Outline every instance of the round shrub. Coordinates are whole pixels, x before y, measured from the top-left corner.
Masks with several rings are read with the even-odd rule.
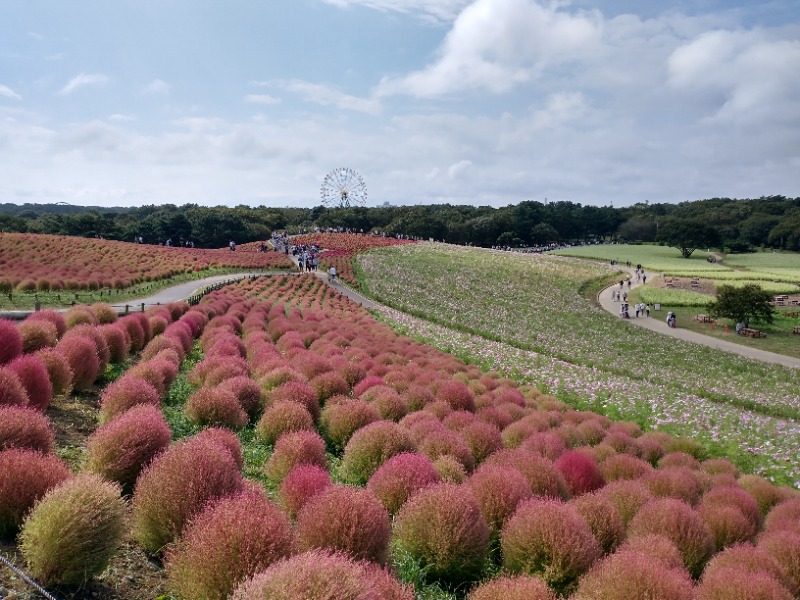
[[[328,467],[325,442],[316,432],[308,431],[295,431],[282,434],[276,442],[273,453],[264,466],[264,473],[267,478],[274,483],[280,483],[295,466],[309,464],[324,468]]]
[[[22,354],[23,350],[23,338],[22,334],[16,325],[12,322],[6,319],[0,319],[0,365],[7,363]]]
[[[375,407],[362,400],[349,400],[349,401],[336,404],[327,403],[322,412],[321,419],[321,429],[326,439],[337,449],[343,449],[349,440],[356,431],[373,422],[380,420],[380,415]]]
[[[554,461],[567,452],[568,448],[563,439],[557,433],[550,431],[544,432],[534,432],[527,436],[519,445],[520,448],[534,453],[550,460]],[[507,432],[511,432],[513,424],[504,431],[507,440]]]
[[[242,476],[230,453],[218,443],[208,440],[194,438],[175,444],[159,455],[139,476],[133,495],[133,537],[147,552],[157,553],[181,534],[185,524],[201,510],[208,501],[237,493],[241,490],[243,485]]]
[[[594,491],[606,484],[595,460],[579,452],[574,451],[570,451],[559,457],[555,462],[555,466],[563,475],[570,493],[574,496]]]
[[[637,479],[649,473],[653,470],[652,466],[647,462],[643,460],[626,454],[616,454],[603,461],[600,465],[600,470],[604,480],[608,482],[622,479],[629,480]]]
[[[272,445],[283,434],[288,432],[305,430],[310,431],[315,431],[313,418],[304,405],[291,401],[280,401],[267,408],[262,415],[256,426],[256,430],[260,438],[267,444]]]
[[[22,406],[0,405],[0,450],[15,448],[37,450],[44,453],[52,452],[55,442],[55,433],[49,419],[39,411],[31,408]]]
[[[504,524],[514,513],[518,505],[532,496],[530,487],[524,476],[516,468],[497,465],[485,465],[480,468],[468,479],[467,483],[472,490],[479,504],[483,516],[493,534],[498,535]]]
[[[702,487],[694,471],[686,467],[666,467],[655,470],[644,477],[642,479],[654,496],[665,498],[676,498],[692,505],[696,504],[702,493]]]
[[[430,433],[419,445],[419,451],[427,456],[432,460],[436,460],[439,456],[448,455],[452,456],[462,464],[467,472],[471,472],[474,468],[475,462],[469,446],[463,438],[457,433],[444,428]]]
[[[294,467],[283,480],[278,489],[278,498],[290,518],[294,519],[305,504],[317,494],[331,485],[331,478],[327,470],[319,466],[306,464]]]
[[[89,306],[89,308],[96,318],[99,324],[109,324],[115,322],[118,317],[117,313],[109,304],[97,302]]]
[[[118,364],[126,360],[130,351],[131,341],[127,331],[122,328],[115,325],[102,325],[99,330],[103,337],[109,350],[111,363]]]
[[[442,482],[460,484],[466,481],[467,477],[467,472],[461,463],[453,457],[449,455],[443,455],[436,459],[433,463],[434,468],[438,474]]]
[[[339,485],[330,485],[311,498],[298,513],[295,531],[297,547],[300,551],[318,549],[326,549],[344,552],[358,560],[365,560],[385,565],[388,555],[391,527],[388,513],[381,503],[369,490]]]
[[[556,600],[556,596],[541,578],[524,575],[516,576],[501,576],[490,580],[474,588],[467,597],[468,600]]]
[[[114,382],[105,387],[100,397],[100,423],[106,423],[118,415],[138,405],[160,406],[160,402],[157,390],[151,384],[136,376],[125,374]]]
[[[141,351],[149,340],[146,336],[142,326],[138,319],[133,316],[135,315],[129,315],[117,321],[116,326],[124,328],[128,335],[131,341],[130,348],[130,353],[136,353]]]
[[[367,484],[367,488],[376,496],[391,515],[395,514],[406,501],[410,497],[420,490],[440,481],[440,477],[432,463],[426,456],[416,453],[404,452],[390,458],[373,473]]]
[[[373,563],[356,562],[344,554],[315,549],[280,561],[240,585],[231,596],[229,600],[307,600],[311,599],[340,600],[414,600],[413,591],[400,583],[391,575]]]
[[[609,553],[615,549],[622,541],[625,535],[625,526],[615,506],[605,497],[596,492],[589,494],[585,494],[572,499],[569,503],[575,508],[587,524],[604,552]]]
[[[441,385],[436,394],[436,400],[444,402],[449,405],[451,409],[456,411],[463,410],[475,413],[476,409],[474,396],[467,386],[463,382],[455,380],[449,380]]]
[[[683,558],[680,551],[674,543],[669,539],[662,535],[654,534],[649,534],[641,536],[630,538],[618,549],[618,553],[628,552],[628,551],[640,553],[671,568],[680,569],[685,571],[683,564]]]
[[[28,354],[17,357],[5,367],[16,374],[26,391],[28,398],[28,407],[44,411],[50,403],[53,394],[52,386],[47,369],[41,359],[35,355]]]
[[[285,401],[295,402],[304,406],[312,416],[315,423],[319,420],[320,414],[320,406],[316,391],[308,383],[297,381],[290,381],[277,387],[268,394],[266,398],[266,406],[268,407],[278,402]]]
[[[22,338],[22,352],[26,354],[33,353],[43,348],[50,347],[54,347],[58,341],[58,336],[56,326],[52,323],[41,320],[36,320],[32,321],[27,319],[19,324],[18,328]]]
[[[120,495],[120,486],[94,474],[84,473],[66,481],[48,492],[36,505],[24,521],[19,538],[19,548],[26,561],[30,573],[43,584],[82,584],[104,571],[124,539],[127,505]]]
[[[140,354],[141,360],[149,360],[155,358],[161,351],[169,349],[175,351],[178,355],[179,359],[182,360],[185,354],[183,347],[178,341],[164,335],[159,335],[151,340]]]
[[[658,467],[662,468],[671,467],[686,467],[693,470],[700,470],[700,462],[692,456],[683,452],[676,451],[665,454],[658,462]]]
[[[99,371],[101,375],[104,372],[110,361],[111,354],[105,339],[101,332],[99,327],[95,325],[81,324],[69,329],[62,339],[62,342],[67,339],[74,336],[86,336],[92,340],[96,348],[99,361]]]
[[[793,583],[782,566],[762,547],[756,547],[748,543],[734,544],[715,555],[708,563],[703,572],[703,579],[714,577],[727,570],[734,570],[754,574],[764,574],[779,582],[792,592],[796,591]]]
[[[763,572],[744,572],[731,568],[718,570],[704,577],[697,587],[695,595],[695,600],[791,600],[794,596],[773,577]]]
[[[16,448],[0,451],[0,538],[15,534],[21,524],[24,517],[31,508],[48,490],[69,478],[71,474],[69,467],[58,457],[33,450]]]
[[[738,480],[738,484],[755,498],[760,510],[762,516],[766,516],[769,511],[776,505],[790,497],[793,492],[785,488],[778,487],[762,477],[755,475],[743,475]]]
[[[195,425],[206,426],[217,426],[226,427],[236,430],[243,428],[248,423],[248,416],[241,406],[236,396],[232,391],[217,387],[215,388],[201,388],[193,393],[186,402],[184,409],[188,420]]]
[[[374,386],[358,398],[367,402],[376,407],[381,418],[397,422],[401,420],[408,412],[408,403],[400,394],[393,389],[387,386]]]
[[[72,388],[73,372],[64,354],[54,348],[45,348],[35,353],[43,363],[47,371],[52,387],[54,396],[59,396],[68,394]]]
[[[394,542],[420,563],[430,577],[453,582],[474,580],[478,577],[487,558],[490,531],[481,513],[479,504],[469,488],[447,483],[439,483],[422,490],[405,503],[395,518]]]
[[[132,491],[137,478],[144,467],[169,446],[172,433],[159,409],[153,406],[141,405],[131,409],[98,428],[88,439],[86,445],[87,469],[121,485],[126,494]]]
[[[350,386],[343,376],[338,373],[332,371],[323,373],[311,379],[309,383],[316,392],[320,402],[323,403],[328,399],[337,395],[347,395],[350,391]]]
[[[774,531],[761,535],[757,547],[769,554],[780,567],[783,573],[783,578],[789,590],[796,596],[800,593],[800,534],[792,531]]]
[[[609,483],[597,492],[609,499],[616,509],[626,527],[643,505],[653,499],[653,495],[649,490],[641,481],[635,480],[620,480]]]
[[[353,397],[358,398],[371,387],[386,385],[386,382],[381,377],[373,376],[367,376],[360,380],[353,388]]]
[[[764,528],[767,532],[779,530],[791,530],[800,534],[800,498],[791,498],[781,502],[772,508],[766,517],[764,524]]]
[[[707,459],[701,463],[701,469],[710,475],[727,474],[737,479],[740,475],[740,470],[731,461],[725,458]]]
[[[83,324],[94,326],[98,324],[98,320],[92,311],[86,306],[74,306],[68,310],[66,312],[64,316],[68,330]]]
[[[56,330],[57,339],[59,339],[66,333],[67,329],[66,321],[62,313],[54,310],[41,310],[31,314],[23,321],[28,323],[37,322],[46,322],[55,326]]]
[[[90,337],[83,335],[75,335],[62,338],[56,347],[65,357],[73,374],[72,385],[77,390],[87,390],[101,374],[101,364],[96,345]]]
[[[551,461],[528,451],[520,449],[508,449],[495,452],[485,460],[483,464],[494,464],[512,467],[521,472],[528,482],[534,496],[540,496],[564,499],[569,498],[569,492],[564,477]]]
[[[388,459],[403,452],[411,452],[416,450],[408,432],[402,426],[390,421],[376,421],[365,426],[354,433],[345,447],[340,468],[340,473],[344,481],[353,484],[364,485],[376,470]]]
[[[490,455],[503,447],[500,431],[495,425],[477,420],[468,424],[463,428],[459,432],[462,438],[466,441],[470,448],[476,464],[480,464]]]
[[[225,600],[240,582],[265,569],[280,559],[290,556],[292,552],[293,536],[288,518],[271,502],[262,490],[248,489],[238,495],[211,502],[185,529],[179,541],[166,553],[165,564],[170,586],[180,597],[201,600]]]
[[[256,418],[262,409],[261,389],[257,382],[249,377],[241,376],[228,379],[219,384],[219,387],[232,391],[236,396],[240,404],[251,419]]]
[[[604,600],[694,600],[691,578],[684,569],[671,567],[641,552],[622,550],[604,559],[582,578],[575,594],[570,596],[571,600],[594,600],[602,598]]]
[[[244,460],[241,442],[236,433],[226,428],[211,427],[202,430],[192,437],[196,440],[206,440],[219,445],[227,451],[233,459],[238,469],[242,469]]]
[[[563,592],[570,589],[581,575],[601,556],[602,550],[585,521],[573,507],[552,499],[532,499],[522,504],[503,529],[501,539],[504,566],[509,572],[541,576],[556,592]]]
[[[0,367],[0,406],[27,406],[29,401],[27,392],[19,378],[15,372],[6,367]]]
[[[683,557],[685,566],[692,576],[698,577],[714,550],[713,541],[700,516],[686,502],[673,498],[664,498],[650,501],[642,507],[631,521],[628,530],[629,537],[653,534],[663,535],[675,543]]]

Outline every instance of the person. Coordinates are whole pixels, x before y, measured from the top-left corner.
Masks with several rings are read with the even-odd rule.
[[[649,319],[650,315],[650,306],[648,303],[645,308],[646,315]]]
[[[737,336],[738,335],[741,335],[741,331],[743,327],[742,324],[742,322],[737,322],[735,327]]]
[[[331,282],[335,282],[337,275],[336,269],[335,266],[331,266],[329,270],[329,279]]]
[[[234,241],[232,239],[229,243],[229,247],[231,251],[235,251],[236,249],[236,245]]]

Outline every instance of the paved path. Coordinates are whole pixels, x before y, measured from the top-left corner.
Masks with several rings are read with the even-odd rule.
[[[327,271],[320,268],[319,270],[310,272],[319,279],[332,287],[338,292],[353,301],[368,309],[376,309],[382,306],[368,298],[347,285],[338,277],[335,282],[331,282]],[[298,263],[298,257],[290,255],[289,257],[294,263],[297,268]]]
[[[634,326],[638,326],[686,341],[692,342],[764,362],[779,364],[794,368],[800,368],[800,359],[762,350],[723,340],[684,329],[668,327],[665,321],[667,313],[662,312],[651,312],[651,318],[632,316],[627,322]],[[612,300],[612,291],[619,289],[619,283],[602,290],[598,295],[598,301],[602,308],[619,317],[619,303]],[[660,274],[647,273],[648,279],[660,277]],[[643,285],[632,279],[632,288]],[[620,266],[621,270],[633,273],[633,270]],[[636,315],[632,304],[629,314]],[[628,289],[626,284],[624,289]]]

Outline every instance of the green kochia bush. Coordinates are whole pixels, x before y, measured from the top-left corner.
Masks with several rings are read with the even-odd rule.
[[[415,450],[414,444],[409,434],[402,426],[390,421],[376,421],[356,431],[350,439],[345,448],[341,465],[341,476],[348,483],[364,485],[371,476],[386,460],[398,454]]]
[[[49,492],[34,508],[24,522],[20,536],[20,549],[26,561],[31,574],[44,584],[82,584],[104,570],[123,540],[127,505],[120,495],[120,488],[117,484],[106,481],[97,475],[85,473],[67,481]]]

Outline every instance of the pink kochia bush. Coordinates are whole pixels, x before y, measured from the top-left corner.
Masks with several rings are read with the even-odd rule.
[[[282,481],[278,490],[279,501],[291,519],[295,519],[302,508],[310,499],[331,485],[330,475],[327,470],[319,466],[306,464],[294,467]]]
[[[205,440],[219,445],[223,448],[230,454],[239,470],[243,468],[243,452],[240,440],[236,433],[227,428],[211,427],[202,430],[192,438],[198,440]]]
[[[219,385],[223,389],[231,390],[236,396],[241,406],[251,419],[256,418],[260,412],[262,407],[261,389],[256,381],[248,377],[242,376],[238,376],[226,380]]]
[[[75,335],[61,340],[56,347],[65,357],[73,374],[72,384],[76,390],[87,390],[99,376],[101,364],[96,345],[90,337],[83,335]]]
[[[6,367],[0,367],[0,406],[27,406],[28,402],[28,395],[18,376],[12,371]]]
[[[21,354],[23,350],[23,336],[15,324],[7,319],[0,319],[0,365],[4,364],[9,362]]]
[[[563,475],[571,494],[574,496],[594,491],[606,484],[595,460],[579,452],[571,451],[560,456],[555,462],[555,466]]]
[[[49,418],[37,410],[31,408],[19,406],[6,406],[0,405],[0,450],[16,448],[35,450],[45,453],[51,452],[55,442],[55,433]]]
[[[748,573],[756,576],[761,575],[772,579],[783,586],[794,596],[797,590],[795,585],[791,578],[780,563],[775,560],[764,548],[752,546],[748,543],[734,545],[717,554],[709,561],[704,570],[702,577],[703,581],[715,582],[710,587],[715,588],[719,585],[715,583],[724,579],[726,572],[733,571]]]
[[[243,428],[247,423],[248,417],[235,394],[230,390],[220,387],[213,388],[201,388],[193,393],[188,399],[184,410],[190,422],[196,425],[207,426],[219,426],[226,427],[236,430]]]
[[[389,513],[394,515],[408,499],[420,490],[439,482],[440,478],[430,459],[420,454],[407,452],[396,455],[389,459],[373,473],[367,484],[367,488],[378,498]]]
[[[261,489],[250,488],[237,495],[211,502],[187,527],[177,544],[168,551],[165,557],[165,567],[169,577],[170,588],[182,598],[191,598],[197,600],[224,600],[240,582],[265,569],[277,561],[291,555],[293,544],[293,536],[289,519],[268,498]]]
[[[304,430],[315,431],[313,418],[304,405],[290,401],[279,401],[265,410],[257,424],[256,429],[259,436],[266,444],[274,444],[279,437],[287,432]]]
[[[696,589],[695,600],[793,600],[793,595],[773,577],[763,572],[747,572],[732,568],[717,571],[704,577]]]
[[[556,600],[556,596],[543,580],[538,577],[521,575],[517,576],[502,576],[488,581],[478,586],[469,593],[467,600]]]
[[[490,531],[481,513],[479,504],[468,487],[445,483],[440,483],[422,490],[408,500],[403,506],[395,518],[395,543],[420,563],[431,578],[454,582],[470,581],[479,578],[488,553]]]
[[[295,529],[298,550],[303,551],[320,548],[344,552],[358,560],[365,560],[385,565],[387,561],[391,531],[389,515],[379,501],[369,490],[339,485],[332,485],[321,491],[308,501],[299,512]]]
[[[44,348],[35,353],[46,367],[52,387],[54,396],[66,395],[72,388],[73,373],[65,356],[60,352],[54,348]]]
[[[308,431],[296,431],[283,434],[276,442],[273,453],[264,466],[264,475],[271,481],[277,484],[281,482],[292,469],[298,465],[309,464],[327,468],[328,464],[325,442],[316,432]]]
[[[413,590],[397,581],[393,576],[373,563],[357,562],[343,554],[322,550],[316,550],[297,555],[280,561],[240,585],[231,596],[229,600],[309,600],[313,599],[328,600],[414,600]]]
[[[532,499],[522,504],[503,529],[501,539],[504,566],[509,572],[541,576],[555,591],[564,592],[572,588],[583,573],[587,571],[602,554],[602,550],[588,525],[572,506],[551,499]]]
[[[160,552],[165,546],[179,536],[187,522],[200,512],[208,501],[237,493],[243,488],[242,475],[230,453],[219,443],[209,440],[190,438],[174,445],[158,456],[140,475],[133,494],[133,537],[150,553]]]
[[[532,493],[527,481],[516,468],[497,465],[485,465],[480,468],[469,478],[468,483],[479,503],[483,515],[494,535],[498,535],[504,524],[514,513],[521,502],[530,498]]]
[[[100,420],[101,424],[109,421],[116,416],[138,405],[159,406],[160,402],[158,392],[151,384],[140,378],[129,374],[125,374],[117,380],[105,387],[100,397]]]
[[[61,459],[53,455],[25,449],[10,449],[0,451],[0,538],[12,535],[17,531],[25,515],[30,509],[48,490],[71,476],[69,468]]]
[[[171,431],[159,409],[149,405],[138,405],[98,428],[89,438],[86,445],[87,469],[121,485],[125,493],[130,493],[141,470],[170,445]]]
[[[53,390],[47,369],[41,359],[37,355],[27,354],[18,357],[8,364],[7,368],[16,374],[26,391],[29,398],[28,407],[44,411],[50,403],[53,394]]]

